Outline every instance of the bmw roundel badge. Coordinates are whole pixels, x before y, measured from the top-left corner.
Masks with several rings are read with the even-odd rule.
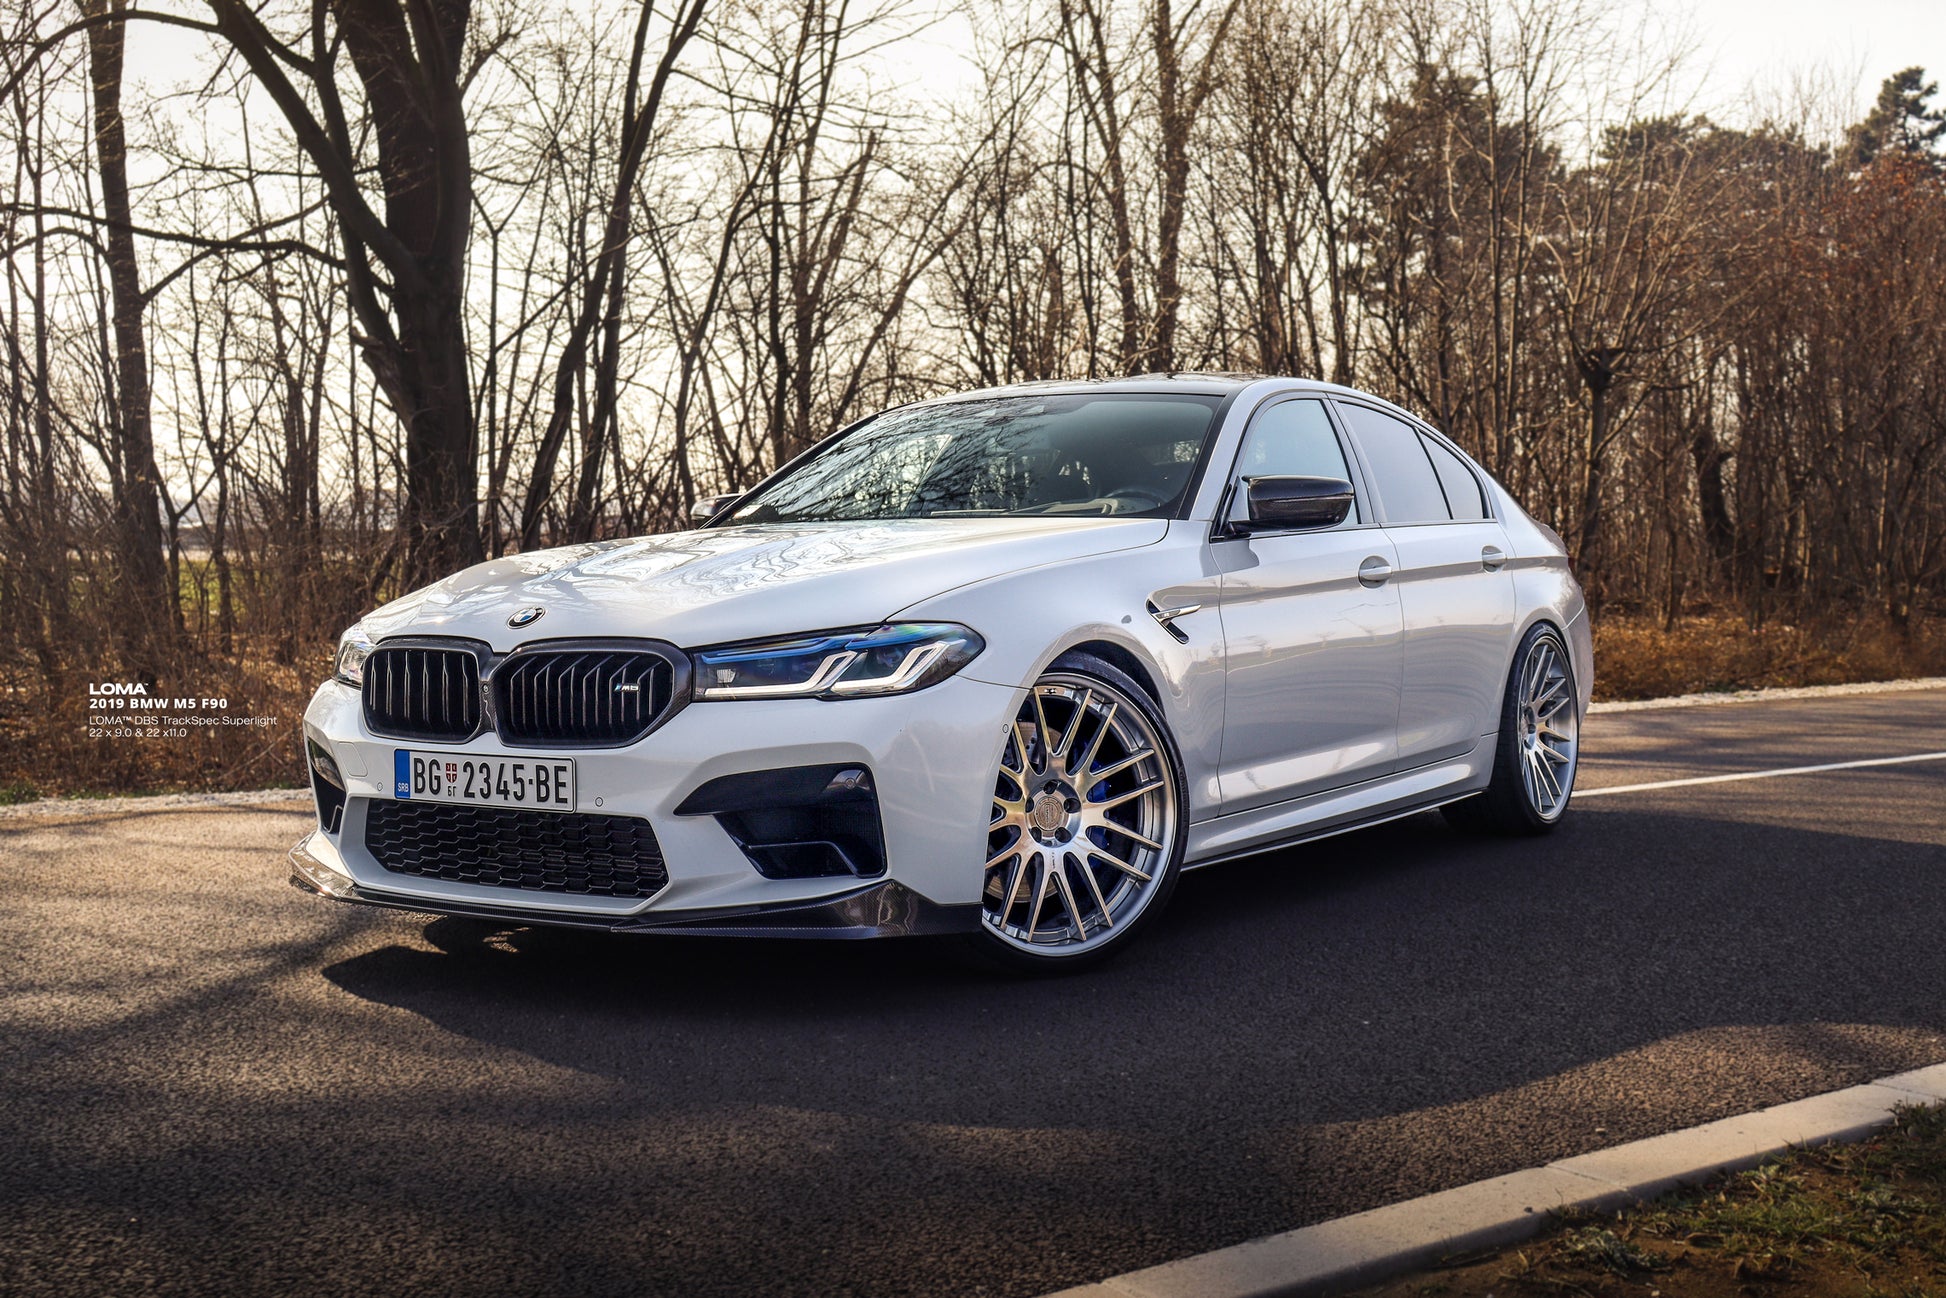
[[[508,625],[513,628],[523,628],[539,620],[545,613],[545,608],[537,606],[521,609],[508,618]]]

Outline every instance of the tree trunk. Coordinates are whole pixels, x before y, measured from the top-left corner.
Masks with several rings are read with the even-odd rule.
[[[163,555],[159,484],[153,446],[150,379],[144,332],[146,302],[139,282],[127,173],[127,146],[121,99],[126,30],[123,22],[101,22],[88,27],[94,132],[102,194],[116,358],[114,413],[118,418],[114,444],[118,467],[114,505],[115,529],[121,549],[116,565],[125,614],[116,620],[125,660],[122,666],[136,679],[154,682],[176,618]],[[127,0],[79,0],[84,13],[92,17],[124,13]]]
[[[1724,466],[1730,455],[1722,450],[1708,421],[1701,421],[1692,438],[1691,451],[1697,477],[1699,504],[1705,538],[1712,557],[1726,571],[1734,562],[1736,543],[1735,528],[1729,512],[1724,481]]]
[[[432,278],[425,293],[400,293],[396,307],[400,351],[406,361],[401,377],[406,389],[406,507],[404,515],[408,578],[415,582],[433,579],[480,561],[483,556],[479,527],[474,429],[458,267],[451,274]]]
[[[226,458],[219,458],[214,468],[217,479],[217,499],[210,543],[212,565],[216,573],[218,588],[217,620],[220,652],[227,657],[233,652],[235,627],[232,575],[228,551],[228,527],[230,480],[230,469]]]
[[[1161,136],[1159,144],[1162,191],[1157,236],[1156,292],[1153,343],[1146,367],[1166,372],[1176,370],[1175,340],[1181,304],[1180,247],[1189,169],[1188,137],[1194,118],[1194,106],[1185,103],[1179,56],[1170,0],[1153,0],[1152,22]]]
[[[1904,581],[1894,581],[1889,588],[1886,606],[1888,617],[1898,637],[1904,641],[1910,641],[1912,635],[1913,585]]]
[[[1605,372],[1583,368],[1583,376],[1590,393],[1591,406],[1589,443],[1583,477],[1574,561],[1580,580],[1593,599],[1599,591],[1601,558],[1598,552],[1602,526],[1602,500],[1604,461],[1608,437],[1608,398],[1613,378]]]

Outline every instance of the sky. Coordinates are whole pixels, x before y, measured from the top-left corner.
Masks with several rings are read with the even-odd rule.
[[[1931,79],[1946,82],[1946,0],[1695,0],[1691,5],[1663,9],[1669,16],[1689,20],[1698,43],[1698,89],[1709,104],[1732,105],[1753,82],[1779,83],[1822,68],[1836,78],[1838,87],[1855,93],[1854,110],[1861,115],[1874,99],[1883,78],[1914,64],[1925,67]]]
[[[1751,98],[1760,106],[1777,103],[1799,84],[1834,92],[1844,106],[1838,127],[1863,115],[1874,101],[1883,79],[1913,64],[1924,67],[1931,79],[1946,84],[1946,0],[1616,0],[1608,15],[1618,28],[1627,29],[1639,18],[1651,29],[1685,37],[1692,50],[1676,92],[1677,99],[1730,124],[1751,125]],[[961,54],[969,41],[964,17],[949,17],[888,61],[885,70],[893,80],[934,90],[974,84]]]
[[[1755,89],[1759,103],[1774,103],[1796,82],[1816,81],[1849,105],[1845,120],[1854,120],[1871,106],[1882,79],[1905,66],[1923,65],[1931,79],[1946,83],[1946,0],[1618,0],[1610,14],[1624,27],[1634,15],[1653,15],[1652,25],[1687,33],[1695,48],[1677,97],[1729,124],[1749,124],[1748,95]],[[934,90],[973,85],[972,71],[962,61],[967,34],[963,18],[948,18],[889,60],[886,80]],[[149,27],[133,41],[130,71],[157,88],[180,80],[208,39],[197,34]]]

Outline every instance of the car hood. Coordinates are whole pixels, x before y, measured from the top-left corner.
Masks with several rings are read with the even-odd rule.
[[[373,640],[405,635],[463,636],[488,642],[500,651],[531,640],[603,636],[648,637],[688,647],[802,631],[877,624],[917,601],[998,574],[1159,542],[1169,525],[1161,519],[979,518],[740,526],[562,547],[487,561],[384,606],[362,620]],[[542,618],[516,630],[508,625],[513,613],[542,608]]]

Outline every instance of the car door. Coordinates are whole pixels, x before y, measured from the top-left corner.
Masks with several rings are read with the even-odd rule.
[[[1506,533],[1490,513],[1476,472],[1444,441],[1397,416],[1368,405],[1339,400],[1336,407],[1350,429],[1397,556],[1396,587],[1403,615],[1403,675],[1398,734],[1398,769],[1408,769],[1465,753],[1496,729],[1516,617],[1516,596]]]
[[[1265,806],[1384,775],[1394,769],[1401,666],[1401,602],[1387,575],[1397,564],[1394,547],[1361,497],[1344,523],[1334,528],[1303,531],[1249,531],[1242,479],[1263,475],[1328,476],[1360,483],[1323,399],[1302,397],[1277,401],[1257,411],[1244,437],[1211,546],[1220,581],[1226,689],[1219,779],[1225,813]]]

